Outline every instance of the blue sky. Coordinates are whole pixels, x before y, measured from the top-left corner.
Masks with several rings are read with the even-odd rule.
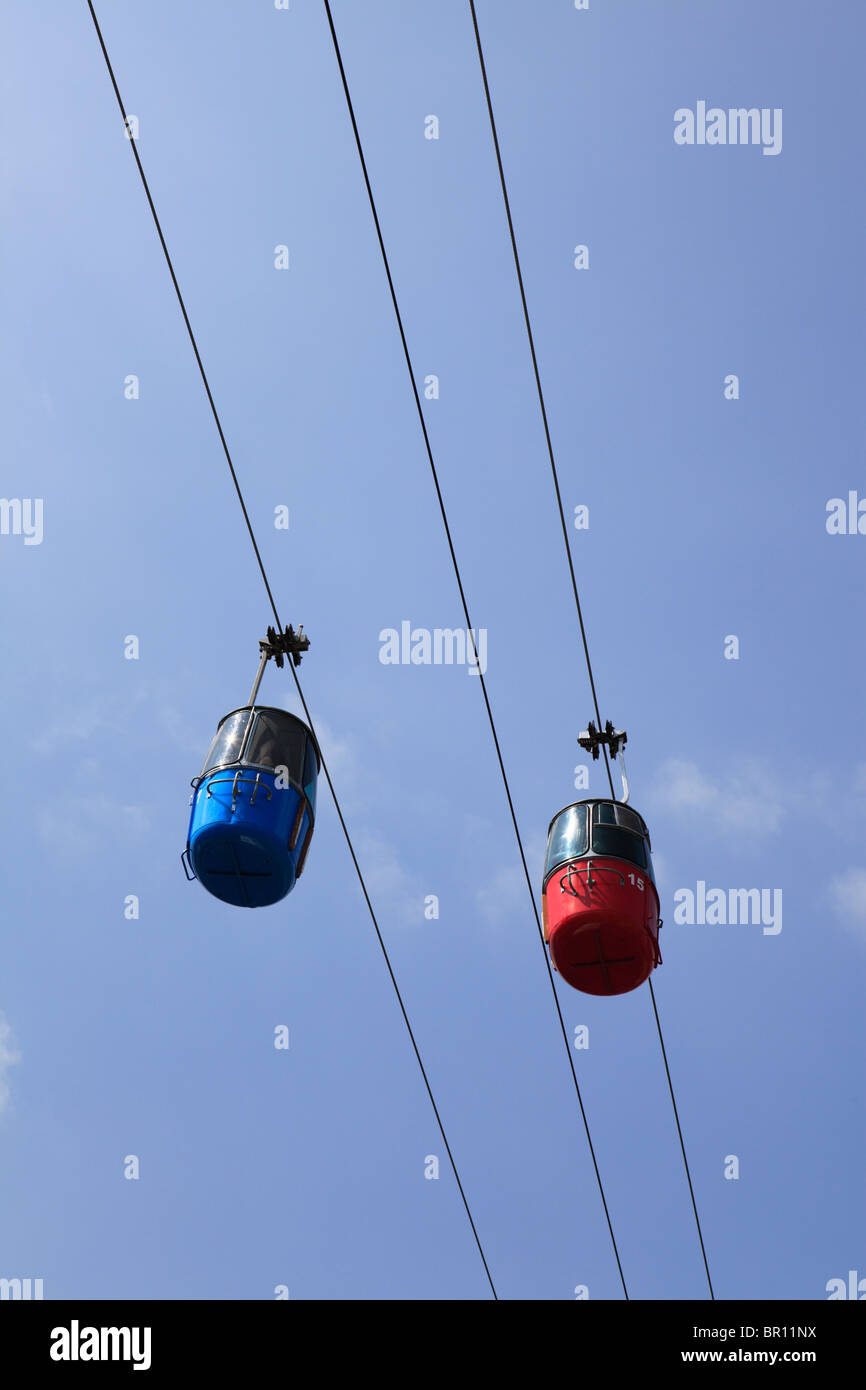
[[[865,536],[827,534],[827,501],[866,490],[862,449],[863,311],[859,72],[865,22],[856,5],[660,3],[479,2],[478,12],[566,511],[589,506],[590,527],[571,536],[602,712],[628,731],[632,802],[650,822],[665,923],[656,992],[717,1297],[825,1299],[827,1280],[865,1269],[862,991],[866,958],[866,749],[862,735]],[[4,10],[4,499],[44,499],[42,544],[0,534],[7,743],[5,932],[0,975],[1,1277],[43,1277],[45,1297],[271,1298],[280,1284],[295,1298],[486,1298],[490,1293],[331,801],[324,789],[305,877],[284,903],[252,914],[222,905],[181,874],[189,788],[220,717],[246,699],[270,612],[85,3],[14,4]],[[479,689],[464,667],[382,665],[379,633],[391,627],[457,628],[463,621],[322,4],[104,2],[97,11],[178,275],[281,614],[312,637],[301,675],[500,1298],[622,1297]],[[334,14],[417,375],[437,374],[441,396],[424,407],[474,625],[488,630],[487,681],[523,837],[538,880],[548,819],[575,796],[576,737],[592,713],[466,2],[334,1]],[[648,993],[596,999],[559,987],[566,1027],[589,1026],[589,1049],[573,1053],[631,1297],[703,1298],[706,1284]],[[783,151],[674,144],[674,111],[698,103],[783,109]],[[675,923],[674,893],[697,886],[782,889],[783,930]],[[296,710],[290,678],[269,670],[262,697]],[[589,246],[590,268],[574,270],[574,245]],[[740,399],[724,399],[727,374],[739,375]]]

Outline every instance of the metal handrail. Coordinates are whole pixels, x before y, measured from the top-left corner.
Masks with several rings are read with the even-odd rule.
[[[212,788],[216,785],[229,782],[232,784],[232,810],[234,810],[238,799],[238,786],[245,782],[251,783],[254,789],[251,795],[250,804],[252,806],[260,786],[264,787],[269,802],[271,800],[272,788],[262,781],[259,773],[253,778],[242,776],[240,772],[236,772],[233,777],[216,778],[209,782],[206,791],[209,798]]]
[[[587,887],[591,893],[596,886],[593,877],[593,862],[591,858],[579,863],[572,863],[560,878],[559,883],[561,892],[567,892],[576,897],[577,892],[572,883],[572,874],[579,875],[581,866],[585,863],[587,872]],[[620,871],[605,865],[596,865],[596,872],[610,872],[616,874],[620,881],[621,886],[625,887],[625,877]]]

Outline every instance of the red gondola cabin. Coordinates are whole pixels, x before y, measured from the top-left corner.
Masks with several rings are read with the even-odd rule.
[[[555,969],[570,986],[593,995],[611,995],[629,992],[643,983],[661,960],[658,947],[659,901],[654,879],[649,832],[641,816],[629,806],[612,800],[591,799],[571,804],[554,817],[549,828],[543,883],[543,934]]]

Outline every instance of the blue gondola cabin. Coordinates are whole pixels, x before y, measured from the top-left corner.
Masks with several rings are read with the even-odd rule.
[[[211,894],[235,906],[258,907],[273,904],[288,895],[303,870],[314,829],[316,786],[320,762],[312,733],[299,718],[279,708],[248,706],[227,714],[221,721],[199,777],[195,778],[186,854],[191,870]]]

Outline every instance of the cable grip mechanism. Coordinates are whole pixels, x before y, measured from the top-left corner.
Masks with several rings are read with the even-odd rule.
[[[303,624],[296,631],[289,624],[283,633],[278,633],[272,625],[268,629],[266,638],[259,641],[260,661],[258,670],[248,702],[249,707],[254,706],[267,662],[273,657],[278,668],[283,668],[285,656],[290,656],[295,666],[300,664],[303,653],[309,649],[310,639],[303,634]]]
[[[299,665],[305,652],[309,649],[310,639],[304,635],[302,623],[296,631],[290,623],[283,633],[278,633],[272,625],[267,630],[267,637],[259,642],[260,651],[266,660],[273,657],[278,668],[283,668],[285,656],[290,656],[295,666]]]
[[[623,751],[627,741],[627,733],[623,730],[616,730],[611,720],[607,720],[603,730],[597,729],[593,721],[589,721],[588,728],[580,733],[577,740],[580,746],[591,753],[594,760],[598,759],[601,748],[606,746],[609,750],[612,758],[618,760],[623,784],[622,802],[627,804],[629,797],[629,790],[624,760]]]

